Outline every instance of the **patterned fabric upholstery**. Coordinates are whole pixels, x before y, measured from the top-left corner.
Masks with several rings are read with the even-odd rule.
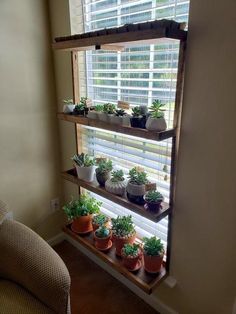
[[[23,288],[16,284],[11,281],[5,280],[0,280],[0,313],[11,314],[17,313],[18,314],[55,314],[55,312],[51,310],[27,291]]]
[[[20,223],[12,220],[5,220],[0,226],[0,278],[13,281],[23,287],[27,290],[55,313],[62,314],[70,313],[69,303],[70,277],[67,269],[62,260],[52,248],[41,238],[37,234],[27,227]],[[1,301],[0,304],[0,313],[6,313],[1,310]],[[18,314],[18,312],[14,312],[14,314]]]

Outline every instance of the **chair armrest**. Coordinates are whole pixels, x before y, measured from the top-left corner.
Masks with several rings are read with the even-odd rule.
[[[68,314],[70,286],[70,276],[64,263],[54,250],[38,235],[26,226],[16,221],[5,220],[0,226],[0,277],[2,277],[14,281],[27,289],[41,301],[58,314]]]

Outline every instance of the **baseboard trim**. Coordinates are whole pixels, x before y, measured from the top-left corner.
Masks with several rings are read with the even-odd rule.
[[[64,240],[65,240],[65,234],[62,232],[58,234],[52,238],[48,240],[47,239],[47,243],[51,246],[53,246],[60,243]]]
[[[66,234],[64,234],[64,239],[66,240],[96,263],[98,265],[114,277],[125,285],[134,293],[147,303],[156,310],[162,314],[177,314],[179,313],[167,306],[162,302],[155,296],[153,294],[149,295],[147,294],[121,275],[107,264],[93,254],[81,245],[76,241]]]

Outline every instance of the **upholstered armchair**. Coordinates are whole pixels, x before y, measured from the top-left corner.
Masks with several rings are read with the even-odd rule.
[[[24,225],[13,220],[4,219],[5,211],[0,208],[0,313],[9,314],[46,314],[50,313],[69,314],[70,310],[69,294],[70,290],[70,277],[67,268],[61,259],[57,254],[46,242],[30,229]]]

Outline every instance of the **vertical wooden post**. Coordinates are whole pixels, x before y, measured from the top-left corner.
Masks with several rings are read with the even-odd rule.
[[[182,106],[183,87],[184,81],[184,73],[185,55],[186,43],[185,39],[180,41],[179,52],[178,66],[177,79],[176,91],[175,100],[175,106],[173,126],[176,131],[176,135],[172,139],[171,163],[170,191],[170,202],[171,212],[168,216],[168,224],[167,247],[167,251],[166,270],[169,271],[170,263],[170,253],[171,243],[172,225],[173,209],[175,196],[176,180],[176,167],[178,152],[179,141],[180,125]]]
[[[78,52],[74,51],[72,51],[71,54],[71,59],[72,73],[72,77],[73,97],[73,101],[75,104],[79,103],[80,99],[79,84],[79,73],[78,56]],[[76,149],[77,155],[80,151],[81,152],[82,141],[81,140],[81,134],[80,129],[81,129],[80,125],[76,123],[75,126],[75,135],[76,145]],[[82,188],[78,187],[78,193],[81,194],[81,189]]]

